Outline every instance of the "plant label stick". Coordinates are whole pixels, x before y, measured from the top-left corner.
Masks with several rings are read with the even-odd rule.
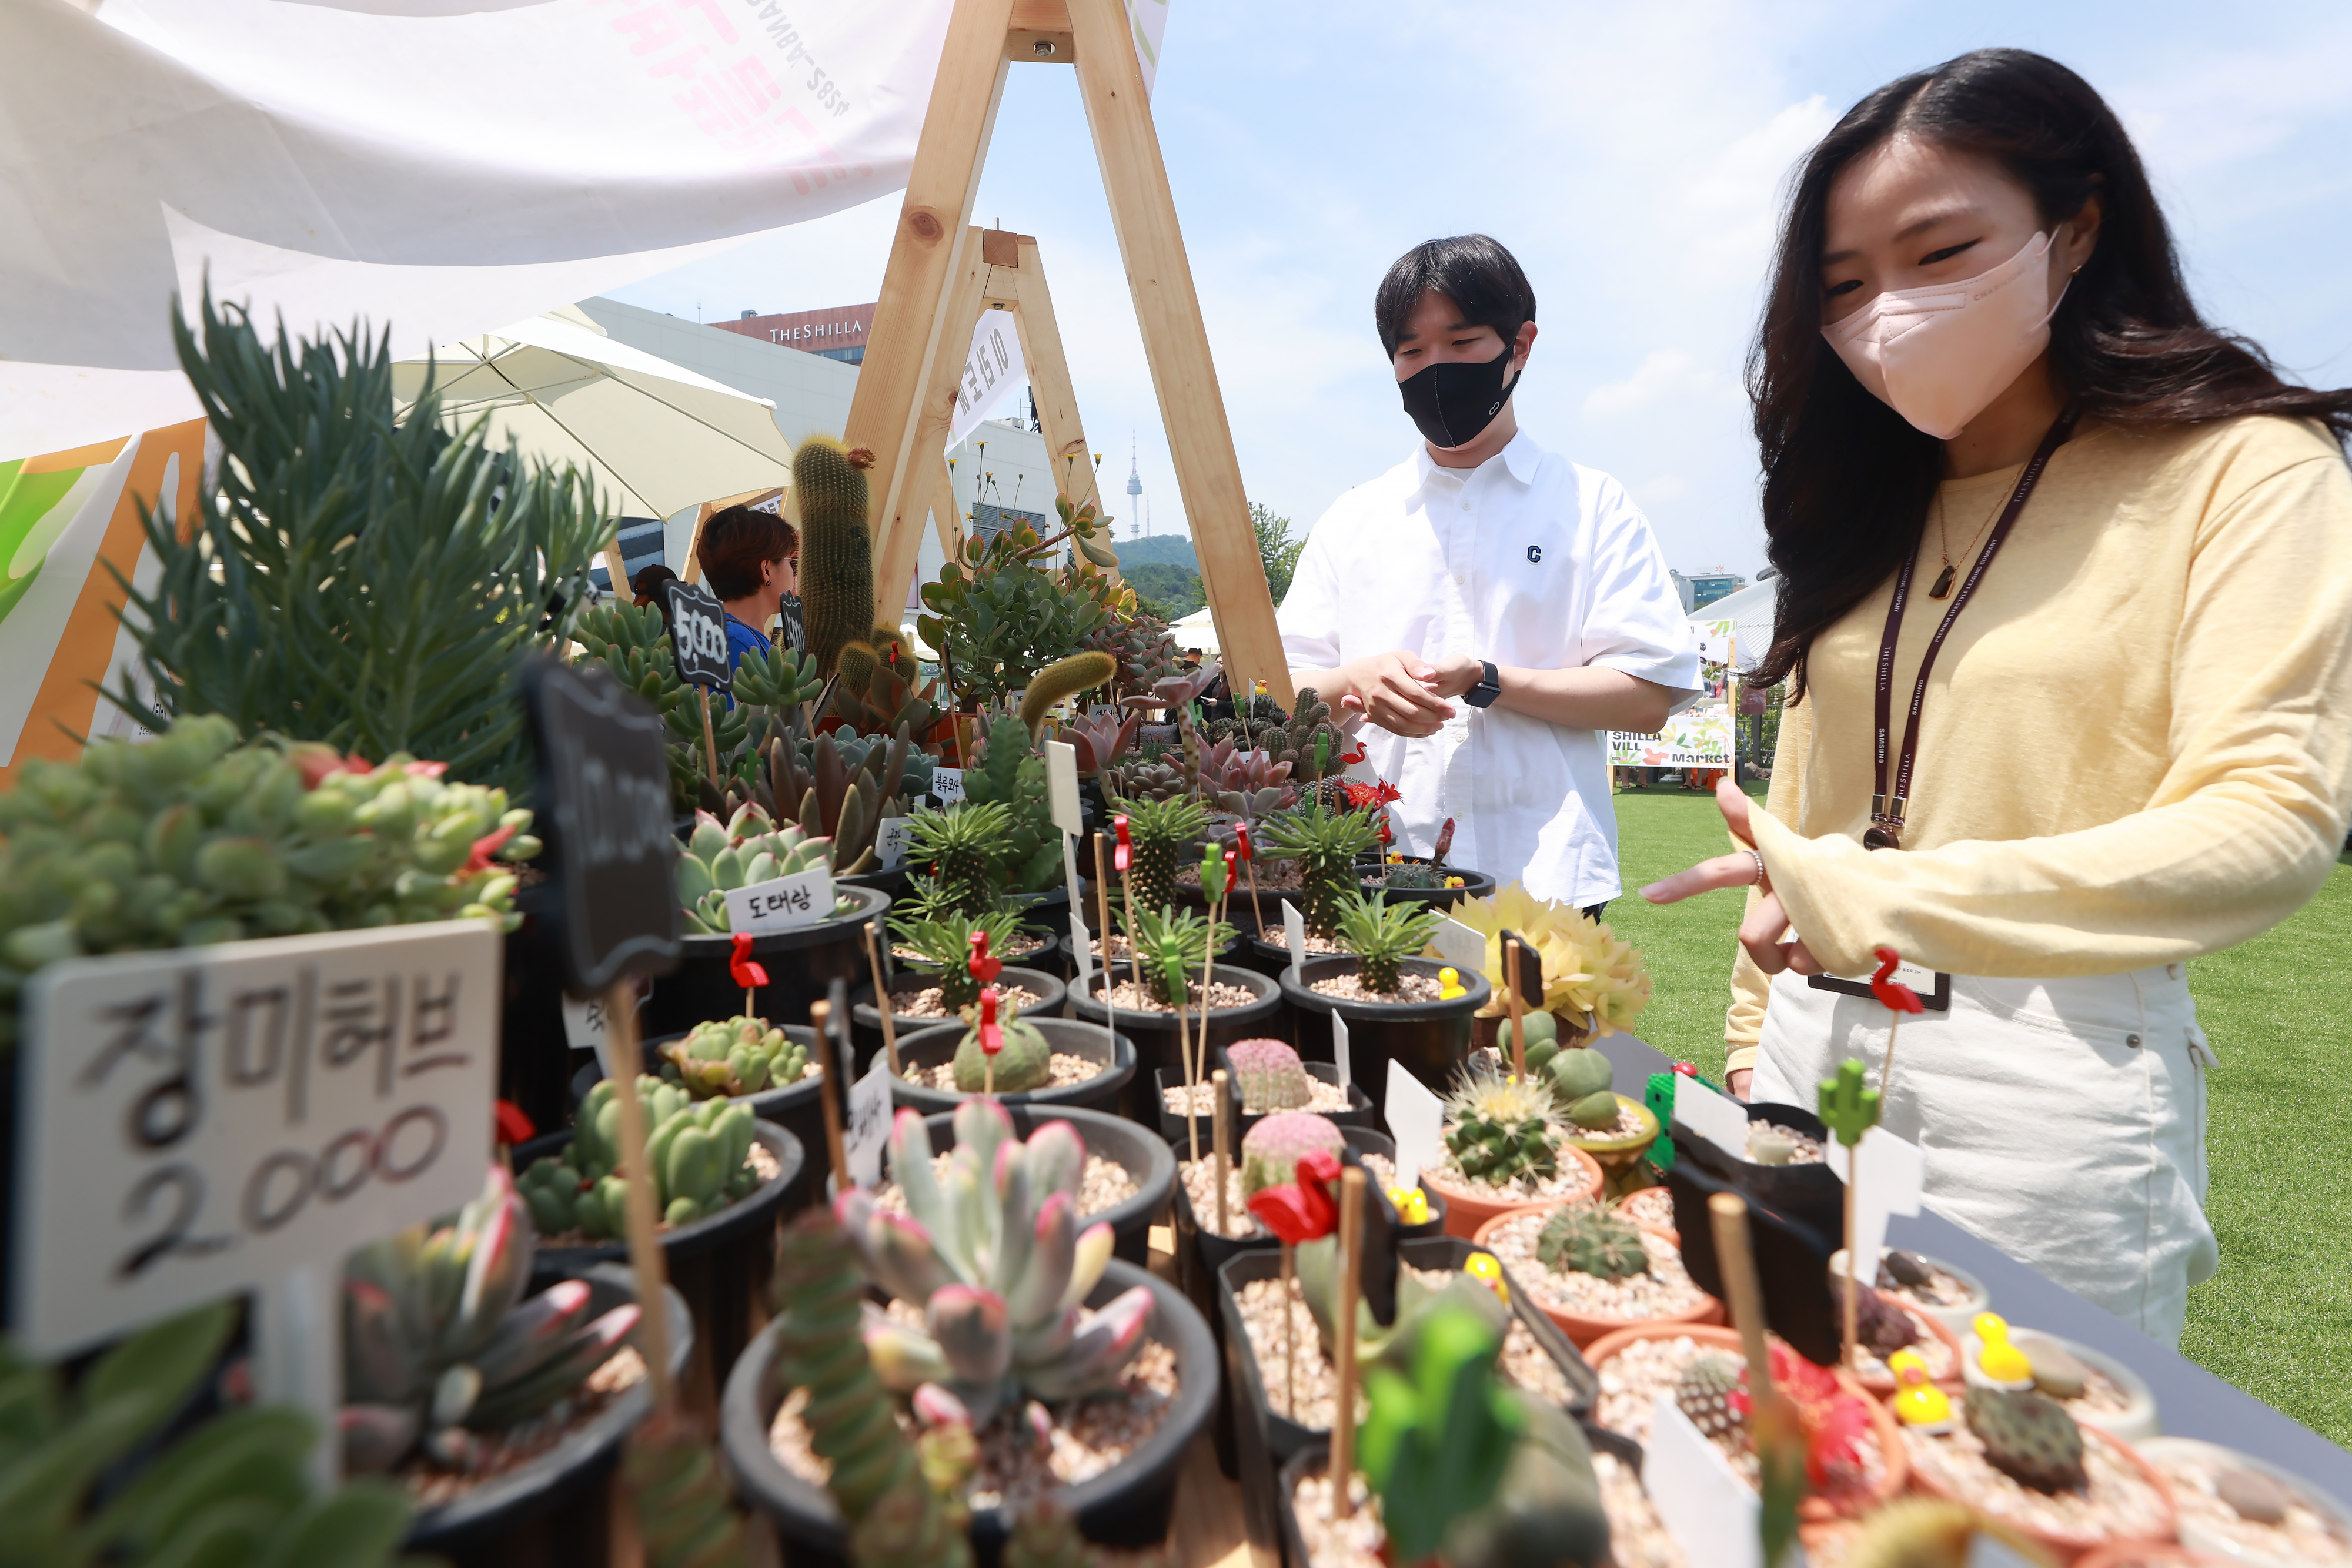
[[[1761,1467],[1761,1504],[1738,1515],[1746,1521],[1738,1538],[1706,1560],[1776,1563],[1795,1534],[1797,1504],[1804,1485],[1805,1447],[1796,1410],[1773,1385],[1760,1284],[1754,1260],[1745,1200],[1732,1193],[1717,1193],[1708,1199],[1709,1218],[1735,1327],[1740,1333],[1751,1393],[1750,1437]],[[1671,1395],[1661,1392],[1660,1408],[1688,1427],[1688,1422]],[[1690,1427],[1688,1437],[1713,1455],[1715,1448]],[[1743,1485],[1740,1494],[1754,1497]]]
[[[819,1096],[823,1105],[829,1159],[838,1192],[845,1192],[854,1184],[847,1162],[842,1113],[836,1100],[837,1086],[841,1082],[842,1069],[831,1026],[833,1007],[828,999],[819,999],[811,1004],[810,1016],[822,1084]]]
[[[645,1112],[636,1083],[640,1050],[633,1008],[634,980],[625,977],[614,981],[605,997],[614,1058],[625,1071],[614,1080],[621,1160],[626,1184],[625,1208],[628,1251],[643,1309],[638,1331],[651,1384],[655,1415],[666,1420],[674,1411],[674,1392],[669,1376],[665,1312],[666,1261],[660,1245],[652,1173],[646,1155],[646,1137]]]
[[[1501,955],[1507,997],[1507,1013],[1512,1037],[1512,1068],[1515,1080],[1524,1080],[1526,1076],[1523,1003],[1520,987],[1521,942],[1515,933],[1504,931],[1500,938]]]
[[[1333,1486],[1333,1514],[1346,1520],[1352,1512],[1350,1491],[1354,1465],[1357,1319],[1364,1236],[1365,1174],[1360,1166],[1349,1166],[1342,1171],[1339,1226],[1339,1298],[1336,1317],[1336,1400],[1331,1428],[1329,1478]]]
[[[1285,927],[1290,956],[1290,971],[1293,981],[1303,984],[1302,968],[1307,948],[1306,929],[1303,915],[1297,906],[1286,899],[1283,901]]]
[[[1214,1210],[1217,1233],[1222,1237],[1227,1233],[1227,1209],[1228,1153],[1230,1146],[1228,1092],[1228,1077],[1224,1069],[1218,1069],[1212,1075],[1213,1110],[1213,1175],[1215,1185]],[[1192,1114],[1192,1107],[1188,1103],[1188,1115]]]
[[[882,965],[873,923],[868,921],[861,926],[869,964],[889,1071],[893,1078],[898,1077],[902,1071],[895,1037],[895,998],[888,987]]]
[[[1339,1085],[1344,1089],[1352,1082],[1349,1030],[1345,1018],[1335,1006],[1330,1018],[1334,1062]]]

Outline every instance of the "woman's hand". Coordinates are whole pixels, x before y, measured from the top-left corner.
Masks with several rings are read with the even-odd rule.
[[[1765,895],[1748,912],[1739,930],[1740,944],[1759,969],[1769,975],[1788,971],[1808,976],[1824,972],[1802,941],[1790,936],[1789,919],[1756,853],[1750,821],[1751,801],[1728,777],[1717,784],[1716,797],[1731,835],[1743,848],[1729,854],[1712,858],[1640,890],[1640,895],[1653,904],[1672,904],[1704,892],[1760,885]]]

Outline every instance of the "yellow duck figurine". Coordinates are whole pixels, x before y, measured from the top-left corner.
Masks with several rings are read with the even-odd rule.
[[[1488,1285],[1504,1302],[1508,1303],[1509,1292],[1501,1265],[1492,1253],[1481,1250],[1472,1253],[1464,1265],[1464,1271],[1472,1278]]]
[[[1440,1000],[1448,1000],[1457,998],[1466,994],[1466,988],[1463,986],[1459,971],[1449,966],[1441,968],[1438,977],[1441,988]]]
[[[1387,1188],[1387,1197],[1398,1214],[1400,1223],[1406,1226],[1416,1226],[1427,1223],[1431,1218],[1425,1195],[1418,1186],[1409,1189],[1400,1186]]]
[[[1953,1429],[1954,1420],[1949,1397],[1932,1383],[1925,1360],[1915,1351],[1905,1348],[1889,1358],[1888,1364],[1899,1385],[1893,1403],[1896,1416],[1907,1427],[1927,1433],[1942,1433]]]
[[[2034,1375],[2031,1359],[2009,1340],[2009,1324],[1997,1312],[1981,1312],[1972,1320],[1972,1327],[1982,1346],[1978,1358],[1979,1368],[1990,1382],[2004,1385],[2030,1385]]]

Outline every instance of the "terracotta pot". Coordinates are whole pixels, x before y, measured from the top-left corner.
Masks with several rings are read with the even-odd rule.
[[[1551,1306],[1532,1291],[1528,1298],[1544,1312],[1580,1349],[1631,1324],[1721,1324],[1725,1317],[1723,1303],[1712,1297],[1703,1297],[1700,1305],[1682,1313],[1662,1318],[1630,1319],[1591,1316]],[[1549,1214],[1566,1206],[1559,1200],[1515,1205],[1490,1217],[1478,1227],[1473,1239],[1479,1247],[1488,1247],[1490,1236],[1503,1224],[1525,1214]],[[1637,1228],[1672,1246],[1673,1239],[1667,1232],[1646,1225]]]
[[[2168,1517],[2162,1539],[2177,1539],[2178,1526],[2177,1507],[2169,1483],[2135,1448],[2099,1428],[2078,1424],[2086,1445],[2104,1444],[2121,1454],[2146,1482],[2157,1490]],[[2019,1521],[2002,1521],[2063,1561],[2074,1563],[2095,1550],[2115,1543],[2036,1529]],[[1923,1469],[1912,1471],[1916,1489],[1924,1495],[1975,1506],[1969,1500],[1954,1497]]]
[[[1514,1197],[1496,1197],[1484,1189],[1457,1184],[1439,1169],[1422,1172],[1422,1182],[1445,1197],[1447,1205],[1446,1233],[1471,1239],[1488,1220],[1513,1208],[1528,1206],[1528,1200]],[[1561,1198],[1540,1200],[1540,1207],[1554,1207],[1563,1203],[1596,1201],[1602,1188],[1605,1175],[1591,1156],[1564,1143],[1558,1152],[1562,1164],[1574,1163],[1583,1169],[1586,1178],[1581,1191]]]
[[[1843,1506],[1819,1496],[1808,1496],[1800,1505],[1801,1530],[1807,1525],[1826,1525],[1832,1520],[1872,1511],[1902,1494],[1911,1477],[1907,1450],[1893,1412],[1883,1403],[1871,1397],[1843,1371],[1834,1374],[1846,1391],[1864,1398],[1870,1406],[1874,1431],[1882,1451],[1885,1469],[1880,1483],[1868,1497]],[[1730,1327],[1648,1322],[1619,1328],[1580,1348],[1597,1378],[1606,1363],[1630,1345],[1651,1340],[1687,1337],[1703,1345],[1744,1360],[1744,1349],[1739,1333]]]

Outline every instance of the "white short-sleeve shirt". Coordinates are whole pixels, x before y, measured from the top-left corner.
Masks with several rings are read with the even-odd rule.
[[[1367,654],[1406,649],[1429,659],[1456,653],[1526,669],[1605,665],[1685,694],[1699,688],[1699,650],[1647,521],[1615,479],[1543,451],[1523,431],[1497,455],[1473,471],[1440,468],[1420,446],[1412,459],[1341,497],[1311,529],[1277,618],[1291,668],[1328,668]],[[1402,792],[1389,809],[1403,852],[1427,854],[1448,817],[1457,824],[1448,861],[1523,884],[1534,896],[1586,907],[1621,894],[1606,736],[1496,709],[1480,710],[1454,698],[1455,716],[1434,736],[1412,740],[1366,724],[1366,766]]]

